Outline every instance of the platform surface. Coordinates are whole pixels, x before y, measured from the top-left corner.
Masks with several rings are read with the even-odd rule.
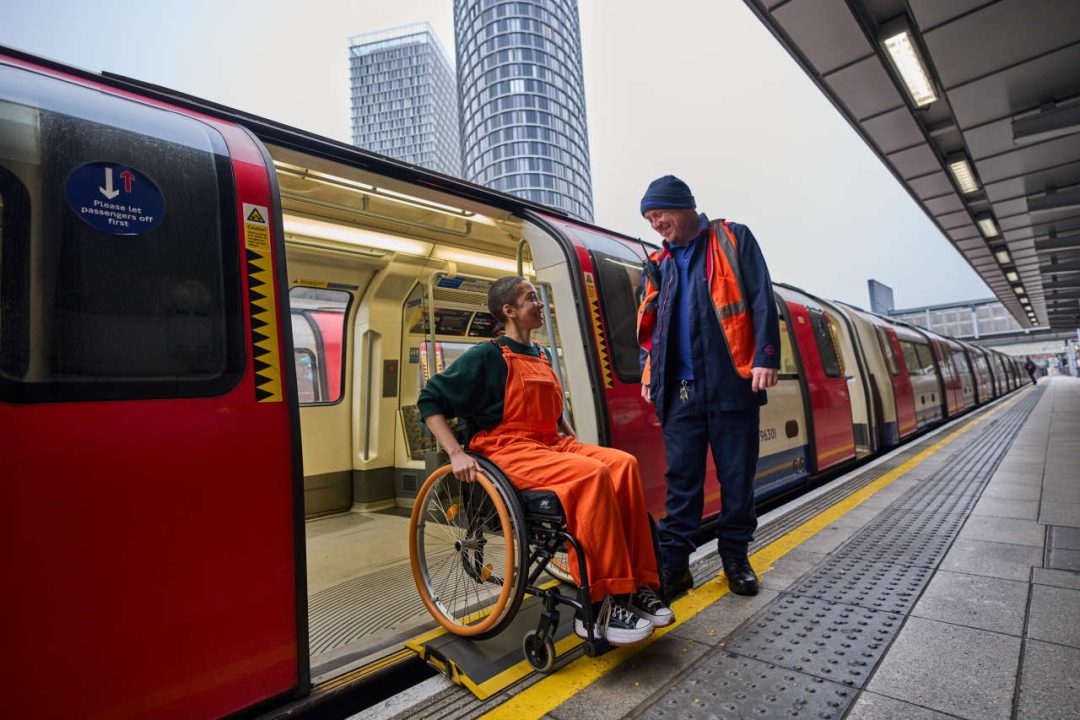
[[[968,718],[973,720],[1080,718],[1080,380],[1064,377],[1041,381],[916,443],[824,506],[811,504],[795,520],[761,528],[750,553],[762,577],[762,593],[751,599],[730,594],[722,574],[697,577],[707,562],[694,564],[697,587],[675,605],[680,621],[643,644],[598,658],[569,657],[549,677],[532,676],[485,702],[461,695],[461,688],[444,688],[401,710],[398,716],[586,719],[593,718]],[[374,718],[396,715],[372,708]]]

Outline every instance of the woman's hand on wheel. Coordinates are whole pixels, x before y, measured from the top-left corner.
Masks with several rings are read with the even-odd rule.
[[[459,481],[467,482],[471,482],[475,481],[479,466],[476,460],[465,452],[462,447],[450,453],[450,459],[453,474],[457,477]]]

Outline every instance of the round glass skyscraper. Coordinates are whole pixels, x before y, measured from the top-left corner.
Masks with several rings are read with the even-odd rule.
[[[586,118],[577,0],[455,0],[454,11],[459,90],[460,94],[464,177],[472,182],[558,208],[579,219],[591,222],[593,217],[588,138]]]

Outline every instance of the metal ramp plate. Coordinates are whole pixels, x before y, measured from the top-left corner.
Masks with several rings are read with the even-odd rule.
[[[485,700],[535,671],[525,659],[521,644],[527,632],[537,627],[542,607],[541,598],[527,595],[513,621],[494,638],[477,641],[455,635],[441,628],[407,642],[406,646],[449,679],[471,691],[478,699]],[[583,642],[572,631],[573,610],[561,605],[559,625],[554,636],[557,657],[561,658]]]

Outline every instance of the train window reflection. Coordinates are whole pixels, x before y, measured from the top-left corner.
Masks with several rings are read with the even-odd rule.
[[[597,275],[600,298],[616,375],[623,383],[639,383],[641,374],[641,358],[636,325],[636,308],[641,282],[641,266],[639,260],[622,257],[615,257],[599,251],[593,251],[594,265]]]
[[[781,316],[780,321],[780,363],[779,374],[786,378],[792,378],[797,377],[798,372],[791,341],[788,331],[788,324],[786,319]]]
[[[0,164],[5,205],[0,270],[0,397],[21,402],[192,397],[221,394],[234,386],[246,367],[231,168],[223,139],[206,125],[180,115],[47,78],[17,73],[0,65],[0,83],[28,102],[0,102]],[[109,217],[105,227],[87,220],[71,205],[91,202],[73,193],[67,182],[78,171],[87,176],[112,170],[88,165],[87,159],[100,159],[131,168],[152,181],[163,208],[157,224],[131,225],[132,219]],[[96,190],[110,199],[132,190],[108,191],[79,179],[75,189],[91,198]],[[21,190],[17,175],[26,172],[36,178],[33,195]],[[36,207],[21,220],[19,206]]]
[[[886,332],[883,328],[877,327],[876,332],[889,373],[894,376],[898,374],[898,368],[893,348],[890,340]]]
[[[828,318],[822,310],[810,309],[809,315],[824,372],[827,377],[842,377],[844,374],[834,337],[835,330],[831,328]]]
[[[298,399],[301,404],[310,404],[316,402],[320,392],[318,385],[318,376],[316,372],[316,362],[314,353],[309,349],[295,349],[294,353],[297,381]]]
[[[919,363],[921,369],[920,374],[930,375],[935,374],[935,365],[933,355],[929,346],[923,343],[915,343],[915,347]]]
[[[913,343],[909,341],[900,340],[900,345],[901,349],[907,369],[909,375],[918,375],[922,374],[921,365]]]
[[[303,405],[336,403],[342,399],[343,390],[345,321],[351,297],[349,292],[331,289],[299,286],[291,289],[289,294],[299,402]]]

